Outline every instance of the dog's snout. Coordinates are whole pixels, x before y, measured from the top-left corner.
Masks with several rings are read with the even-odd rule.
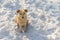
[[[24,18],[23,15],[22,18]]]

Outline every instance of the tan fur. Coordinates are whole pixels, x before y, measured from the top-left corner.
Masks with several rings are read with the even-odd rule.
[[[17,24],[19,31],[24,32],[27,30],[27,28],[26,30],[28,23],[27,16],[26,12],[27,14],[27,10],[25,9],[23,10],[17,10],[18,15],[15,17],[15,21]]]

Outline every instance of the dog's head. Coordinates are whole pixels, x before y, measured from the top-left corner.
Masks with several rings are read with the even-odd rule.
[[[26,9],[22,9],[24,10],[17,10],[17,12],[21,19],[25,19],[27,15],[26,13],[29,11]]]

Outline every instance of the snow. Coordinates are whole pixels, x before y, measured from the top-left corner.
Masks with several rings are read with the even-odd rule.
[[[60,40],[60,10],[59,12],[60,8],[60,1],[58,0],[53,1],[55,0],[0,0],[0,40]],[[14,21],[14,17],[18,14],[15,12],[19,9],[28,9],[27,15],[28,17],[29,22],[27,32],[23,33],[19,32],[17,28],[16,23]]]

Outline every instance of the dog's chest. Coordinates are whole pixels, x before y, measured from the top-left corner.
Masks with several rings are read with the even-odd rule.
[[[27,20],[28,19],[20,19],[18,16],[18,23],[23,25],[26,24]]]
[[[19,20],[20,22],[18,23],[22,24],[26,24],[27,20],[23,19],[22,21],[21,19]]]

